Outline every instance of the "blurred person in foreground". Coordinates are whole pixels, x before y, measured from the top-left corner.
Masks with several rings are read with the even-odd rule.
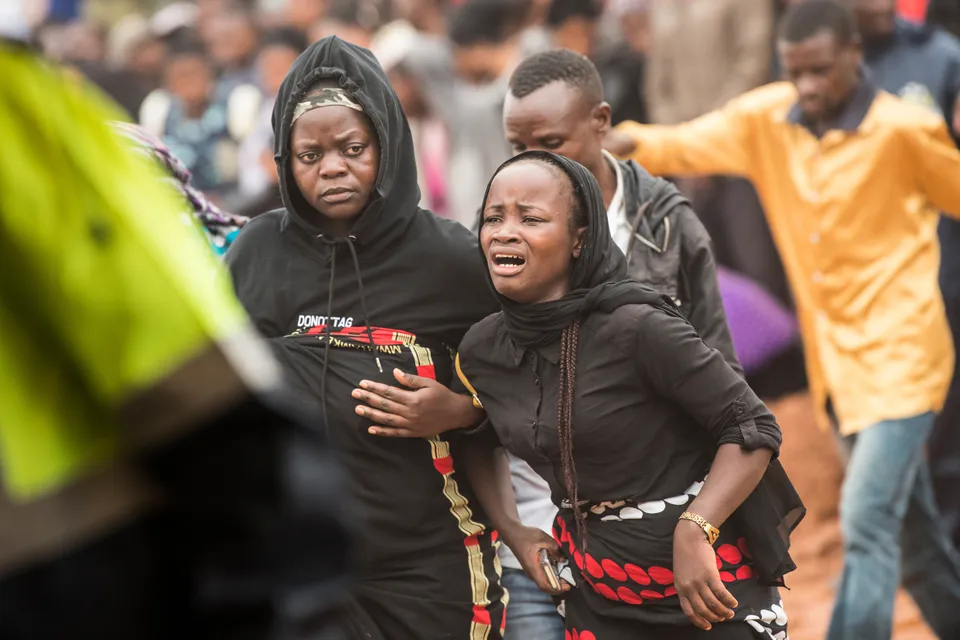
[[[0,136],[5,140],[0,172],[0,415],[0,634],[5,640],[83,638],[164,640],[171,637],[297,639],[333,632],[340,590],[344,589],[349,547],[333,494],[339,482],[319,425],[296,418],[282,389],[279,369],[230,291],[229,279],[204,240],[190,209],[153,164],[130,150],[108,124],[120,114],[85,85],[53,69],[23,44],[0,37]],[[2,34],[21,37],[8,6],[3,12]]]
[[[791,8],[781,23],[778,48],[786,75],[792,80],[759,88],[696,120],[675,126],[619,125],[618,133],[628,138],[622,150],[655,174],[732,174],[750,178],[757,188],[796,297],[811,390],[821,425],[828,429],[833,416],[850,454],[840,504],[845,563],[829,633],[830,640],[890,637],[895,592],[901,578],[933,630],[942,638],[960,637],[960,566],[936,507],[924,448],[946,395],[954,365],[951,337],[938,282],[937,208],[952,215],[960,215],[960,156],[940,115],[901,101],[876,87],[861,71],[862,56],[854,19],[846,7],[832,0],[809,0]]]
[[[896,16],[896,0],[852,0],[852,6],[863,42],[864,60],[872,81],[882,88],[906,101],[916,103],[943,118],[951,128],[955,142],[960,141],[960,41],[947,32],[931,26],[910,23]],[[948,396],[931,437],[929,456],[935,494],[955,545],[960,549],[960,377],[955,373]],[[940,285],[954,341],[955,359],[960,359],[960,235],[960,221],[941,215],[938,232],[941,248]]]

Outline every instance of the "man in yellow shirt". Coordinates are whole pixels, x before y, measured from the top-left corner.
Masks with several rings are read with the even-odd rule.
[[[805,344],[810,387],[823,425],[828,425],[828,405],[851,452],[841,499],[841,523],[845,541],[845,565],[828,639],[890,638],[893,603],[902,560],[904,581],[932,628],[943,638],[960,638],[960,565],[941,524],[934,502],[923,449],[937,412],[941,409],[953,370],[953,347],[938,283],[937,210],[960,215],[960,156],[941,117],[877,89],[861,71],[861,54],[854,21],[847,8],[832,0],[811,0],[792,7],[782,22],[778,45],[782,66],[791,82],[770,84],[733,100],[723,108],[675,127],[622,123],[610,145],[659,175],[731,174],[749,178],[757,188],[795,295]]]

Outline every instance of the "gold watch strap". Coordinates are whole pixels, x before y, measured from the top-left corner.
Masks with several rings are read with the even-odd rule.
[[[708,541],[711,546],[716,542],[720,534],[720,530],[708,523],[703,517],[691,512],[683,512],[679,517],[680,520],[688,520],[698,525],[703,530],[707,537]]]

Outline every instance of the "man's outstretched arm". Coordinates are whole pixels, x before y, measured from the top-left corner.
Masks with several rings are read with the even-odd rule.
[[[725,107],[688,122],[676,125],[643,125],[633,122],[623,122],[612,131],[606,143],[608,149],[619,156],[632,159],[655,175],[689,176],[718,174],[751,177],[753,170],[753,155],[750,148],[753,135],[751,120],[745,111],[742,98],[732,102]]]

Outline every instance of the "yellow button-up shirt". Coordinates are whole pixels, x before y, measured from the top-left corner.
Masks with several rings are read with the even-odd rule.
[[[864,80],[836,127],[818,138],[802,124],[795,88],[789,83],[771,84],[738,97],[722,109],[678,126],[650,126],[626,123],[617,128],[638,142],[633,158],[656,175],[724,174],[744,176],[755,184],[796,297],[810,385],[822,425],[827,425],[826,398],[830,398],[843,434],[851,434],[880,421],[907,417],[941,409],[954,368],[952,341],[937,280],[939,249],[936,230],[939,210],[960,215],[960,156],[940,117],[875,89]]]

